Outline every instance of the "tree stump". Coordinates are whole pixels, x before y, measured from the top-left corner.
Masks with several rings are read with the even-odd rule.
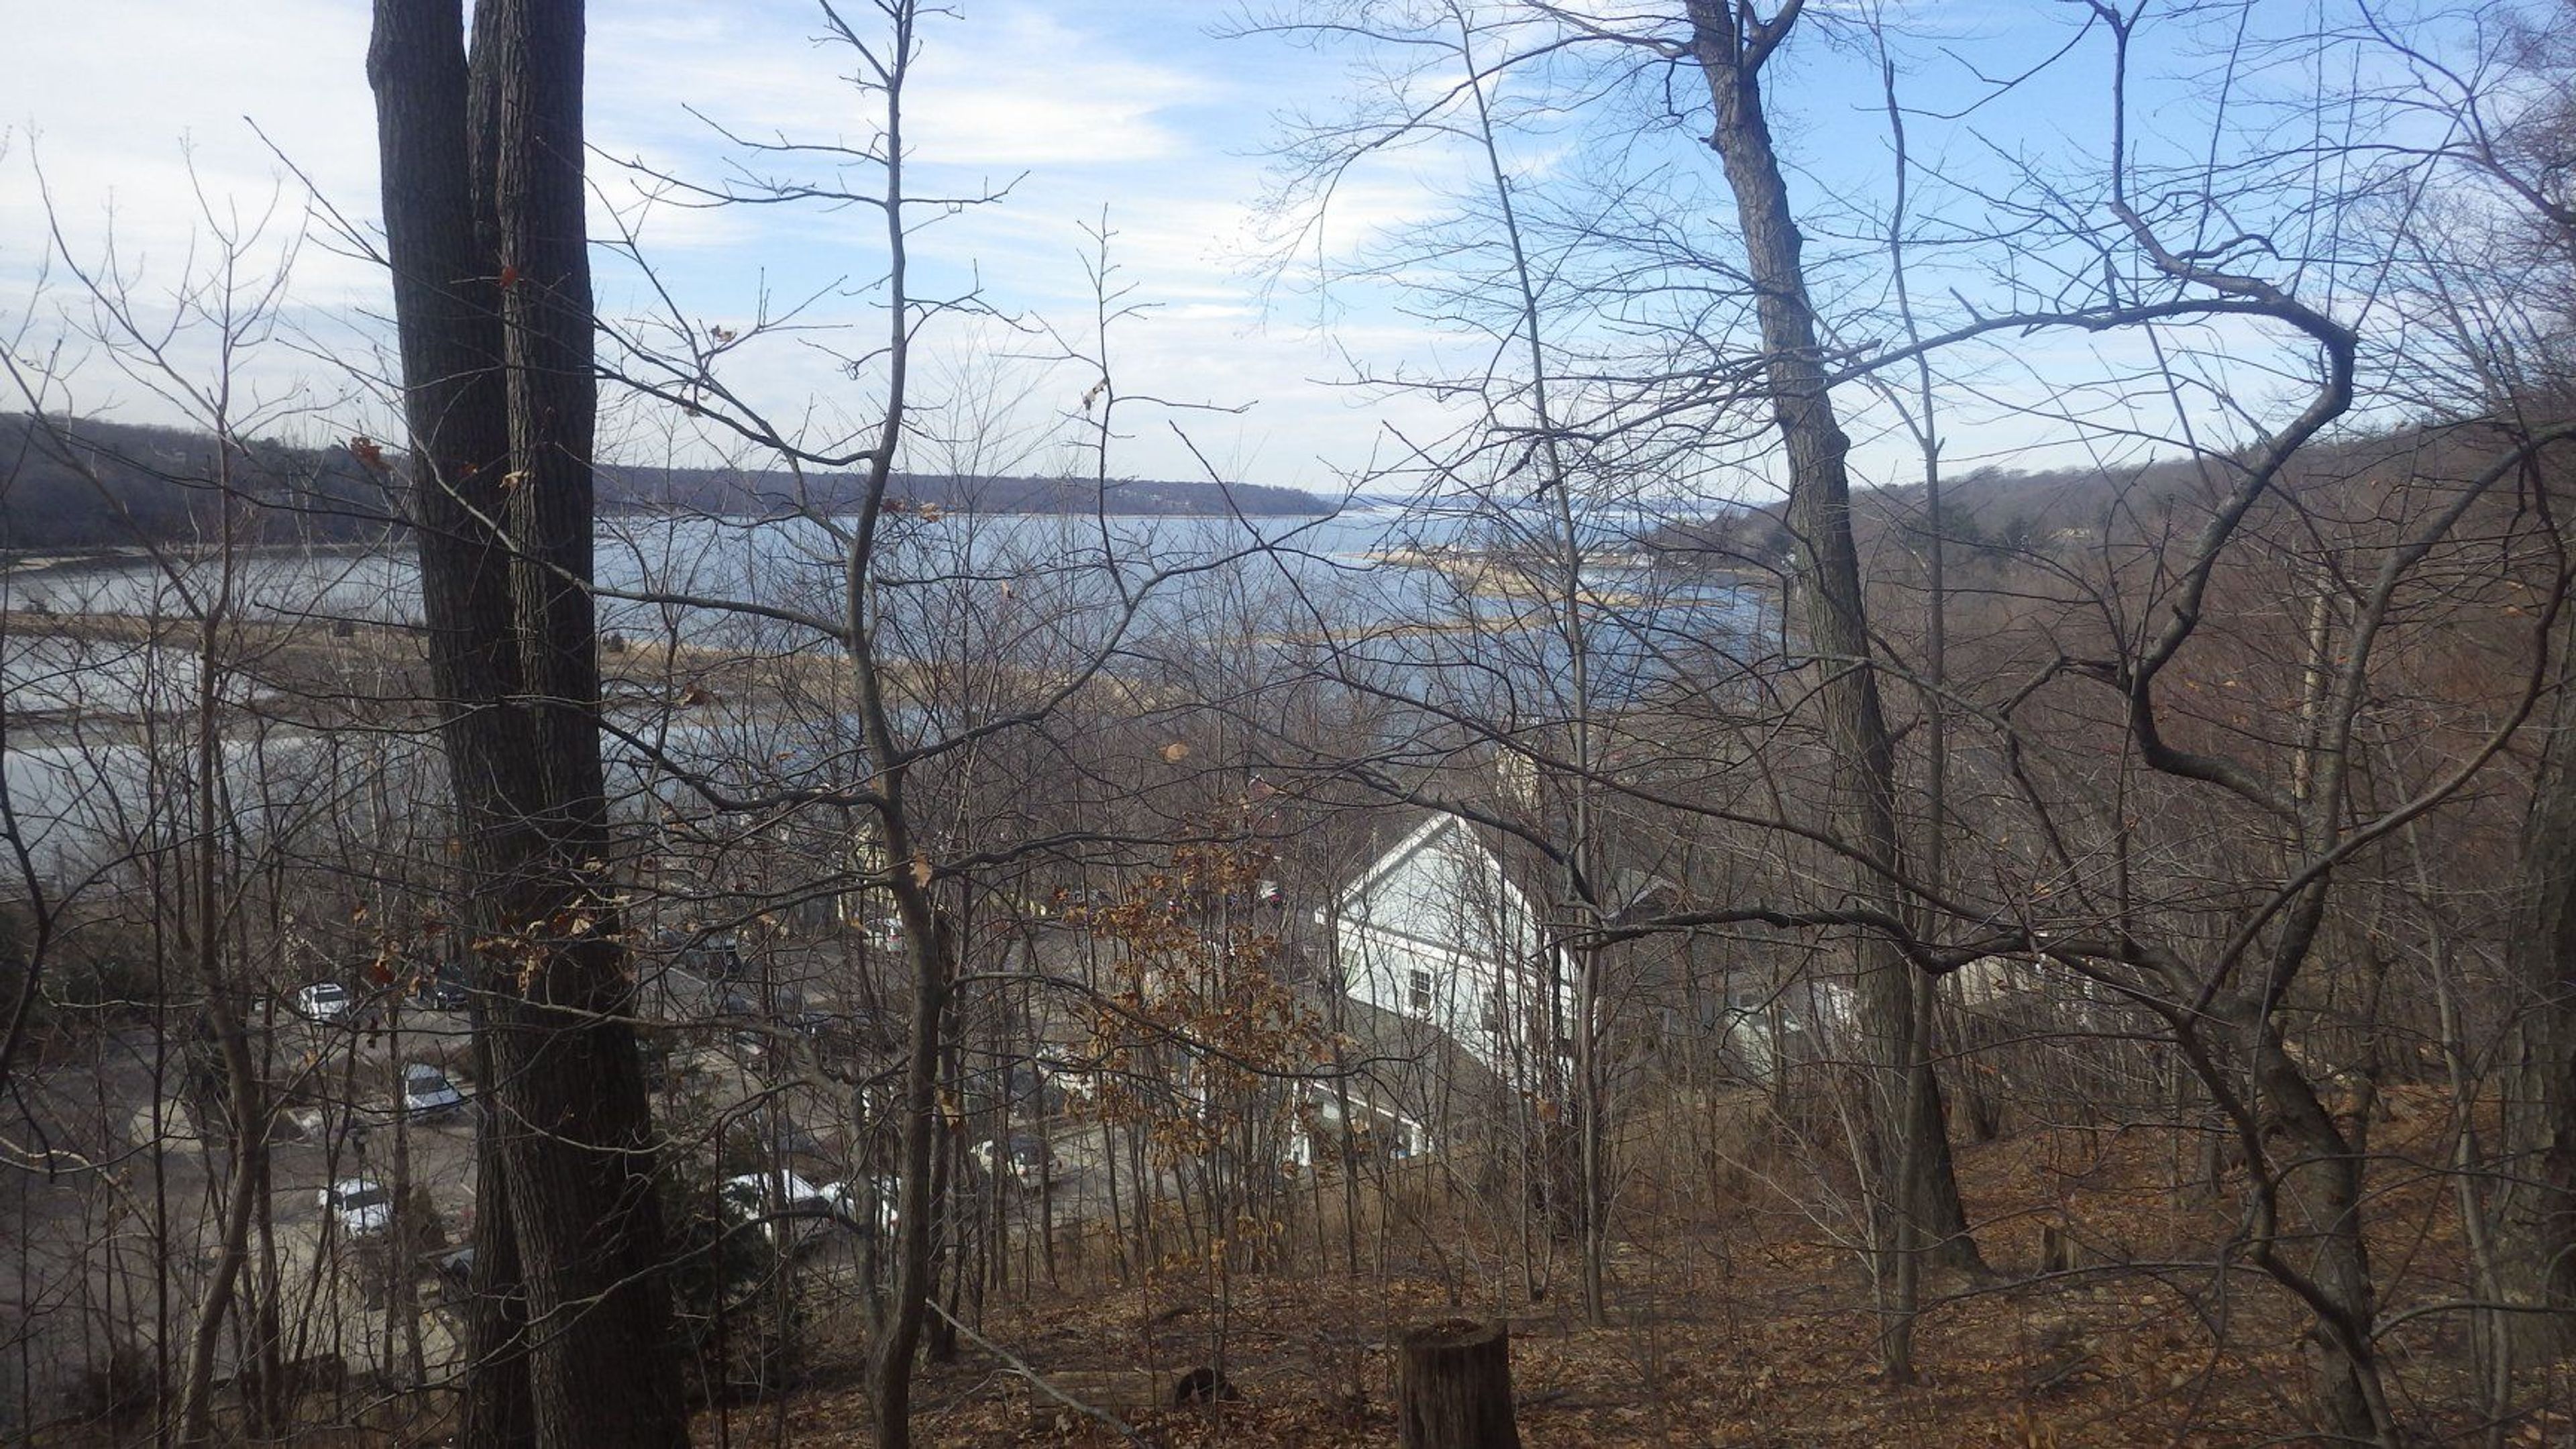
[[[1510,1377],[1508,1322],[1451,1319],[1410,1330],[1400,1339],[1398,1384],[1401,1443],[1405,1449],[1520,1449]]]

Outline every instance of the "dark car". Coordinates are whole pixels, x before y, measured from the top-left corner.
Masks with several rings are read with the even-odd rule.
[[[432,1285],[434,1306],[453,1312],[462,1311],[471,1301],[473,1294],[473,1272],[476,1255],[471,1243],[428,1253],[420,1260]]]
[[[410,1000],[416,1008],[427,1010],[456,1011],[465,1009],[469,1003],[468,993],[461,982],[442,972],[421,979],[410,992]]]
[[[742,964],[738,940],[732,933],[715,933],[698,938],[681,952],[680,965],[711,980],[728,980],[740,975]]]

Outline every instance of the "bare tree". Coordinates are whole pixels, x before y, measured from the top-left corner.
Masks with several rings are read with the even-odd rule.
[[[595,397],[581,142],[582,5],[494,0],[478,9],[470,64],[456,4],[380,4],[368,71],[378,94],[387,237],[402,335],[426,614],[468,879],[460,900],[482,962],[486,1164],[477,1223],[477,1351],[470,1421],[485,1442],[667,1444],[687,1438],[675,1377],[664,1369],[669,1341],[660,1208],[654,1196],[649,1111],[631,1026],[631,989],[605,873],[607,812],[598,741],[598,645],[590,585]]]

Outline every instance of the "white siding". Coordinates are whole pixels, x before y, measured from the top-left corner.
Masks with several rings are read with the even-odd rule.
[[[1536,920],[1525,897],[1505,878],[1499,861],[1458,818],[1437,815],[1382,856],[1343,893],[1337,905],[1336,942],[1348,995],[1384,1010],[1435,1026],[1489,1066],[1498,1066],[1505,1050],[1493,1023],[1541,1014],[1540,943]]]

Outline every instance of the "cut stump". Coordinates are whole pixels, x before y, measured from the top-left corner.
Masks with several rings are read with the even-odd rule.
[[[1450,1319],[1410,1330],[1400,1339],[1398,1387],[1401,1442],[1405,1449],[1520,1449],[1510,1376],[1508,1322]]]

